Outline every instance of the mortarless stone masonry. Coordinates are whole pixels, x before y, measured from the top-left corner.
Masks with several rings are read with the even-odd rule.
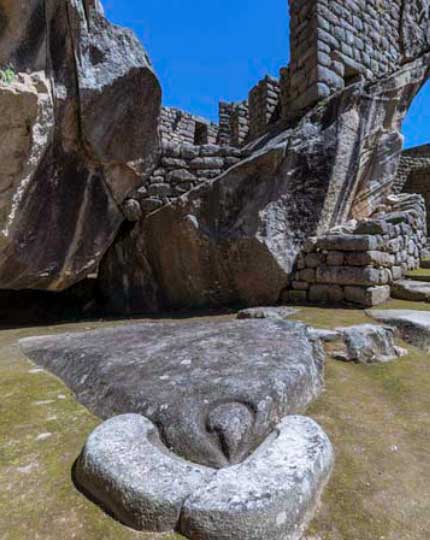
[[[429,219],[430,215],[428,211],[430,207],[430,145],[424,145],[422,146],[406,150],[403,152],[398,170],[397,177],[394,184],[394,191],[397,193],[405,192],[406,193],[417,193],[422,195],[426,204],[427,214],[427,226],[430,227]]]
[[[154,210],[182,195],[191,189],[208,182],[239,162],[244,155],[243,151],[235,147],[210,144],[204,145],[197,145],[168,141],[164,141],[161,146],[161,155],[158,167],[153,172],[151,176],[134,192],[130,195],[125,204],[126,214],[130,221],[134,221],[142,215]],[[141,208],[137,212],[127,215],[127,209],[132,206]]]
[[[175,108],[162,107],[160,118],[160,132],[162,141],[166,142],[170,142],[194,144],[200,145],[205,144],[212,144],[216,143],[218,135],[218,126],[203,118],[191,114]]]
[[[334,230],[327,234],[307,241],[302,254],[298,257],[296,270],[289,289],[284,295],[284,299],[292,303],[337,304],[345,302],[367,306],[373,306],[384,302],[390,298],[390,284],[404,277],[406,273],[419,267],[421,253],[427,241],[426,210],[421,195],[404,194],[400,196],[391,196],[387,202],[387,209],[383,209],[371,219],[352,224],[350,230]]]
[[[392,72],[407,60],[411,60],[424,50],[429,48],[429,36],[426,27],[429,17],[428,9],[418,0],[339,0],[289,0],[291,47],[290,80],[290,111],[296,112],[306,108],[360,78],[371,81]]]

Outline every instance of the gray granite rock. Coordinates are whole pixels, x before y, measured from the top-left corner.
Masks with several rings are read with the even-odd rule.
[[[113,241],[124,219],[120,206],[132,190],[138,187],[158,159],[158,119],[160,108],[161,90],[147,54],[133,32],[110,24],[104,16],[98,0],[27,0],[23,2],[0,2],[0,67],[12,64],[18,75],[11,85],[0,83],[0,132],[8,131],[9,136],[0,138],[0,288],[5,289],[35,289],[61,291],[82,280],[97,268],[102,257]]]
[[[213,469],[185,461],[169,451],[160,440],[156,426],[144,417],[133,413],[115,417],[101,424],[89,437],[74,468],[74,478],[79,488],[118,519],[134,529],[148,531],[167,531],[175,529],[187,537],[205,540],[298,540],[314,511],[320,494],[330,475],[334,459],[334,452],[328,437],[313,420],[299,416],[288,416],[281,420],[260,446],[243,463],[220,470]]]
[[[277,319],[285,319],[298,312],[299,310],[296,308],[287,307],[283,306],[277,306],[273,307],[259,307],[244,309],[238,312],[237,319],[264,319],[268,318]]]
[[[149,323],[83,333],[25,339],[20,342],[24,351],[30,358],[62,378],[76,394],[79,400],[101,418],[132,412],[144,415],[162,429],[161,435],[167,446],[186,459],[209,466],[220,467],[240,462],[259,445],[279,421],[288,414],[301,412],[322,390],[324,356],[320,343],[311,337],[306,326],[300,323],[268,319],[261,321],[242,321],[186,323]]]
[[[332,330],[313,328],[311,330],[311,334],[317,339],[319,339],[325,343],[331,343],[336,341],[340,339],[340,335],[338,331]]]
[[[417,301],[430,302],[430,284],[423,281],[419,281],[413,280],[406,279],[395,282],[391,287],[391,296],[394,298],[411,301]]]
[[[397,328],[403,340],[427,352],[430,352],[430,311],[400,310],[368,310],[368,315],[376,320]]]
[[[330,475],[334,460],[334,454],[330,441],[318,425],[312,419],[296,416],[288,416],[276,427],[275,433],[267,439],[257,451],[241,464],[221,470],[205,485],[195,492],[185,501],[179,530],[189,538],[197,538],[201,540],[299,540],[315,510],[320,494]]]
[[[356,326],[337,328],[336,331],[344,345],[344,350],[337,351],[333,353],[333,357],[346,361],[352,361],[364,364],[382,363],[394,360],[408,352],[396,346],[394,338],[395,334],[394,329],[368,324],[363,324]]]
[[[100,505],[105,508],[119,520],[134,529],[160,532],[175,530],[184,500],[203,485],[210,481],[216,471],[209,468],[186,461],[169,451],[160,440],[157,429],[151,421],[140,415],[128,414],[114,417],[103,423],[91,433],[74,468],[74,479],[78,486]]]
[[[108,305],[114,310],[126,310],[130,312],[159,311],[174,308],[232,305],[276,305],[290,283],[298,255],[308,238],[321,235],[351,219],[361,220],[372,215],[385,199],[396,176],[403,142],[399,127],[413,98],[429,75],[429,57],[428,53],[375,82],[356,82],[337,92],[305,114],[290,129],[268,133],[245,148],[246,158],[212,181],[195,189],[147,216],[133,233],[132,250],[109,251],[101,266],[101,286]],[[388,273],[371,270],[327,270],[320,275],[322,284],[339,275],[342,284],[349,286],[387,285]],[[378,250],[384,243],[382,236],[356,236],[350,234],[345,242],[343,235],[335,235],[327,241],[327,249],[350,251]],[[306,292],[294,292],[296,298],[307,297]],[[147,295],[148,288],[157,291],[156,295]],[[372,297],[363,298],[368,306]],[[123,277],[121,282],[117,277],[118,271]],[[350,296],[358,296],[352,290]]]

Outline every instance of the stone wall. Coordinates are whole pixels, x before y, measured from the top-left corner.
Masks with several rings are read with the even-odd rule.
[[[430,145],[423,145],[418,147],[412,148],[404,151],[401,158],[396,179],[393,188],[396,193],[400,193],[404,191],[411,192],[410,188],[418,187],[418,190],[412,192],[419,193],[423,193],[430,190]],[[413,179],[409,182],[410,176],[415,177],[420,177],[421,180],[417,186]],[[425,180],[425,184],[421,181],[427,178],[429,181]]]
[[[290,12],[290,42],[291,60],[289,65],[280,69],[280,80],[268,75],[249,91],[248,100],[236,103],[221,102],[219,106],[219,126],[208,121],[176,109],[163,108],[161,119],[162,140],[193,144],[215,143],[240,147],[269,131],[271,125],[282,119],[287,122],[300,116],[302,112],[324,98],[358,80],[374,81],[394,71],[405,62],[416,58],[425,51],[430,50],[430,14],[420,0],[289,0]]]
[[[285,299],[292,303],[331,304],[349,303],[370,306],[385,302],[390,297],[390,286],[393,282],[402,278],[409,271],[419,267],[421,253],[425,246],[427,235],[425,204],[421,196],[404,194],[399,196],[391,196],[387,202],[388,211],[352,225],[348,231],[336,229],[324,236],[308,239],[297,261],[297,268]]]
[[[430,145],[425,145],[410,149],[404,151],[401,158],[396,179],[394,183],[394,193],[419,193],[424,199],[427,211],[427,227],[430,228],[430,214],[428,211],[430,207]]]
[[[291,100],[288,108],[294,112],[303,109],[360,78],[374,80],[393,71],[406,60],[412,59],[429,48],[429,37],[425,27],[428,20],[429,14],[420,0],[317,0],[310,2],[303,0],[290,0],[291,72]]]
[[[175,108],[162,107],[160,118],[160,132],[162,141],[202,145],[203,144],[215,144],[218,137],[218,126],[203,118],[183,111]]]
[[[249,129],[250,140],[254,140],[265,133],[272,122],[274,114],[279,104],[281,90],[279,81],[273,77],[267,76],[262,80],[250,91],[248,100],[249,106]]]
[[[220,145],[233,146],[238,148],[242,146],[248,141],[249,131],[249,112],[248,101],[245,100],[238,103],[220,102],[219,107],[219,130],[217,143]]]
[[[140,215],[154,210],[182,195],[191,189],[205,183],[218,176],[241,160],[242,153],[240,149],[228,146],[179,144],[174,142],[163,142],[161,146],[161,155],[159,165],[141,187],[129,196],[128,206],[134,205],[130,201],[137,201],[141,208]],[[129,220],[134,221],[133,212]]]

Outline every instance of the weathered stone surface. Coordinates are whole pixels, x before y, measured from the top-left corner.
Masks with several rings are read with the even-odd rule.
[[[146,53],[133,33],[110,24],[104,17],[98,1],[86,0],[10,2],[2,0],[0,4],[0,67],[12,63],[18,76],[10,85],[0,84],[0,130],[12,128],[10,137],[0,138],[0,156],[9,156],[0,169],[1,202],[0,207],[0,288],[23,289],[23,288],[61,290],[84,278],[93,271],[112,242],[124,217],[119,206],[155,162],[158,156],[157,124],[160,105],[160,88]]]
[[[393,298],[412,301],[422,301],[426,302],[430,301],[430,283],[419,281],[406,279],[395,282],[391,287],[391,294]]]
[[[338,331],[323,329],[316,328],[312,328],[311,333],[315,338],[319,339],[325,343],[331,343],[337,341],[340,337],[340,335]]]
[[[429,55],[423,55],[420,59],[406,64],[376,83],[358,82],[333,95],[302,118],[295,127],[275,135],[269,134],[245,149],[250,156],[207,185],[191,191],[171,204],[147,216],[133,233],[134,250],[145,263],[141,268],[130,268],[125,252],[112,249],[102,264],[102,288],[107,300],[113,307],[131,305],[136,311],[149,310],[154,311],[177,307],[237,304],[254,305],[276,305],[291,279],[297,256],[308,237],[320,235],[352,218],[361,219],[371,216],[391,191],[402,147],[401,123],[411,101],[429,74]],[[337,251],[378,250],[383,243],[383,238],[374,235],[357,237],[351,234],[348,242],[332,237],[329,248]],[[376,278],[343,281],[348,284],[382,285],[388,282],[388,274]],[[116,274],[121,267],[123,282],[118,288]],[[149,288],[157,293],[146,298],[145,291]],[[113,277],[115,288],[111,283],[110,269],[116,269]]]
[[[390,299],[390,286],[386,285],[382,286],[370,287],[366,288],[354,286],[346,286],[344,289],[345,299],[346,301],[366,307],[370,307],[382,304]]]
[[[285,417],[256,451],[242,463],[219,471],[183,460],[169,450],[160,439],[157,429],[147,418],[133,413],[115,417],[101,424],[89,437],[74,469],[74,477],[79,487],[123,523],[138,530],[153,531],[177,530],[188,537],[212,540],[267,540],[297,540],[313,514],[320,494],[329,477],[335,457],[330,441],[318,425],[311,419],[298,416]]]
[[[373,267],[344,267],[322,266],[317,269],[316,279],[319,283],[345,285],[356,285],[371,286],[384,284],[381,271]]]
[[[335,329],[345,346],[344,350],[336,351],[333,355],[335,358],[346,361],[352,361],[364,364],[383,363],[392,361],[405,354],[405,351],[395,345],[393,329],[369,324],[365,324],[349,327],[339,328]]]
[[[74,478],[79,487],[126,525],[138,530],[157,531],[169,531],[175,529],[185,499],[203,485],[210,481],[215,471],[209,468],[186,461],[171,453],[159,438],[158,430],[151,421],[142,416],[133,413],[114,417],[102,424],[91,433],[74,468]]]
[[[162,428],[162,440],[178,454],[192,461],[215,467],[238,463],[258,446],[279,421],[288,414],[300,412],[321,392],[324,356],[319,342],[310,337],[306,326],[298,323],[268,319],[261,321],[235,321],[219,323],[191,323],[187,324],[159,323],[136,325],[87,333],[29,339],[21,341],[22,348],[33,360],[55,373],[69,385],[83,404],[100,417],[107,418],[120,413],[140,413]]]
[[[188,537],[204,540],[231,540],[235,539],[248,540],[299,540],[315,509],[321,492],[330,475],[334,459],[334,453],[328,438],[317,424],[309,418],[292,416],[284,418],[276,428],[274,437],[269,437],[257,451],[244,462],[238,465],[221,470],[206,484],[185,501],[179,530]]]
[[[285,319],[299,311],[298,309],[289,307],[281,306],[274,307],[264,307],[250,308],[242,310],[238,312],[237,319],[264,319],[268,318],[277,319]]]
[[[403,340],[427,352],[430,352],[430,312],[409,310],[368,310],[368,315],[376,320],[397,328]]]

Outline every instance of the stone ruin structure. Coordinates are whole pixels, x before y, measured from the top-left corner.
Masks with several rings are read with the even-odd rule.
[[[430,145],[425,145],[408,149],[402,153],[397,175],[394,186],[395,193],[403,193],[420,194],[424,199],[427,211],[430,206]],[[430,213],[427,213],[427,228],[430,227],[429,217]]]
[[[0,139],[0,290],[62,292],[92,276],[107,313],[162,313],[168,310],[235,305],[252,306],[305,303],[346,303],[369,307],[385,301],[398,280],[418,265],[427,240],[427,195],[415,180],[417,156],[402,154],[401,124],[411,102],[430,75],[430,8],[427,0],[290,0],[291,63],[281,69],[279,79],[265,77],[240,103],[220,103],[220,125],[161,105],[161,87],[148,56],[132,32],[109,24],[99,0],[30,0],[20,3],[0,0],[0,66],[13,66],[14,78],[0,81],[0,130],[9,135]],[[333,467],[333,448],[321,428],[308,418],[297,415],[318,396],[323,384],[323,358],[320,339],[305,326],[280,319],[263,322],[239,321],[232,325],[180,327],[149,324],[86,335],[37,338],[21,343],[26,354],[64,379],[83,403],[106,421],[90,437],[74,469],[76,484],[118,519],[139,530],[178,530],[190,538],[226,540],[300,539]],[[393,346],[393,334],[383,336]]]

